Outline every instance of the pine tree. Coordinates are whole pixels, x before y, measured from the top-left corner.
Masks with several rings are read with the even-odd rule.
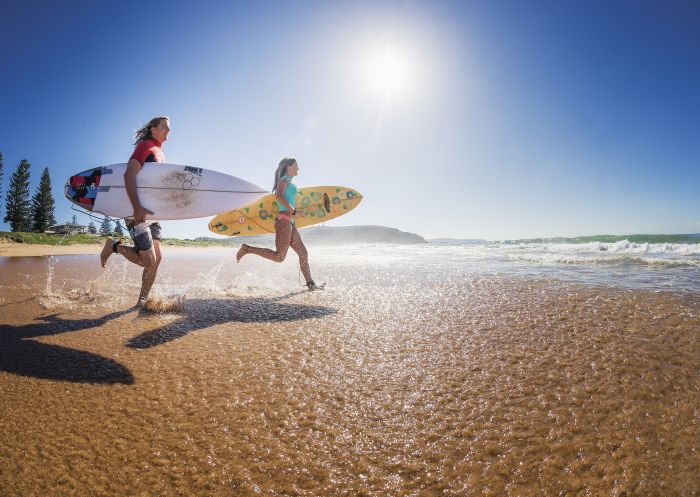
[[[6,200],[6,214],[3,221],[10,223],[11,232],[28,231],[31,229],[31,206],[29,198],[29,192],[30,162],[22,159],[11,177]]]
[[[118,221],[117,221],[114,233],[120,236],[124,236],[124,232],[120,222]]]
[[[77,224],[77,216],[74,214],[72,218],[72,224]]]
[[[99,232],[104,235],[104,234],[108,235],[112,233],[112,229],[111,222],[107,217],[105,217],[100,227]]]
[[[93,221],[91,221],[88,226],[88,230],[90,234],[95,234],[97,233],[97,229]]]
[[[0,151],[0,201],[2,198],[2,186],[4,174],[4,164],[2,154]]]
[[[51,189],[51,183],[48,168],[46,167],[43,172],[35,194],[32,199],[32,205],[31,207],[33,222],[32,230],[36,232],[43,232],[50,226],[56,223],[54,215],[54,200]]]

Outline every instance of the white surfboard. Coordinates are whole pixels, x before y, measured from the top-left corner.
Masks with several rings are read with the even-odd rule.
[[[174,220],[204,217],[241,207],[255,201],[268,193],[265,189],[242,179],[219,172],[194,166],[147,162],[136,176],[138,197],[143,207],[154,212],[147,217],[156,220]],[[89,169],[70,177],[65,185],[64,192],[67,199],[88,211],[104,214],[111,217],[127,217],[133,215],[133,209],[124,185],[125,163],[121,163]]]

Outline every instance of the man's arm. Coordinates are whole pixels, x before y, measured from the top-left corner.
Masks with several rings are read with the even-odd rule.
[[[135,224],[143,223],[147,214],[153,214],[153,212],[141,206],[136,187],[136,176],[142,168],[142,166],[137,159],[130,159],[127,165],[126,171],[124,175],[125,188],[132,205],[134,212],[133,216]]]

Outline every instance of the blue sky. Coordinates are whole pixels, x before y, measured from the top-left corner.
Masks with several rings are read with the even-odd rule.
[[[562,1],[226,2],[52,2],[12,1],[0,5],[3,37],[0,47],[0,147],[5,163],[3,194],[17,162],[26,157],[32,164],[32,193],[45,166],[50,167],[59,221],[74,215],[61,190],[67,176],[93,166],[127,161],[133,149],[133,131],[155,115],[170,115],[172,133],[164,148],[168,161],[221,170],[269,188],[278,159],[287,155],[299,158],[298,186],[337,184],[356,188],[366,196],[359,208],[331,223],[335,225],[380,224],[431,237],[486,238],[490,239],[604,234],[700,232],[700,205],[697,192],[700,176],[700,4],[692,1]],[[207,236],[206,219],[164,223],[167,237]]]

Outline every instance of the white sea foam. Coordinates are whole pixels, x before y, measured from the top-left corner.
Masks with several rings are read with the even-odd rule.
[[[625,240],[613,243],[595,242],[577,244],[551,243],[520,243],[460,244],[438,243],[412,244],[357,244],[349,246],[309,246],[311,271],[316,281],[327,282],[330,291],[368,283],[389,285],[427,283],[436,279],[467,281],[482,274],[497,274],[574,281],[578,283],[700,293],[700,244],[636,243]],[[169,301],[217,298],[239,299],[281,296],[305,289],[296,255],[291,250],[286,260],[279,265],[258,257],[248,256],[237,265],[231,253],[223,257],[218,253],[199,252],[165,254],[151,296]],[[141,284],[141,269],[122,258],[111,258],[106,269],[100,268],[95,257],[77,256],[48,257],[44,272],[26,274],[29,280],[41,278],[44,291],[38,302],[47,308],[99,306],[122,308],[135,304]],[[76,280],[83,281],[76,289]]]
[[[658,268],[665,267],[683,267],[696,268],[700,267],[700,244],[648,243],[637,243],[624,240],[611,243],[595,242],[576,244],[535,243],[531,244],[502,244],[488,246],[484,253],[498,254],[512,260],[546,264],[616,265],[644,265]]]
[[[655,290],[679,289],[685,291],[700,292],[700,245],[665,243],[654,244],[624,241],[611,243],[597,242],[574,244],[552,243],[520,243],[462,244],[434,243],[410,245],[357,245],[341,249],[311,248],[311,262],[324,262],[329,265],[338,264],[375,268],[373,274],[379,279],[404,280],[409,281],[421,278],[462,278],[472,273],[509,274],[570,280],[586,283],[644,288]]]
[[[498,248],[506,250],[525,250],[542,251],[554,253],[586,253],[597,254],[602,252],[609,253],[620,253],[654,255],[666,255],[670,254],[684,256],[700,256],[700,244],[660,243],[637,243],[623,240],[610,243],[598,242],[593,242],[577,244],[555,243],[533,243],[511,244],[498,244],[486,245],[490,248]]]

